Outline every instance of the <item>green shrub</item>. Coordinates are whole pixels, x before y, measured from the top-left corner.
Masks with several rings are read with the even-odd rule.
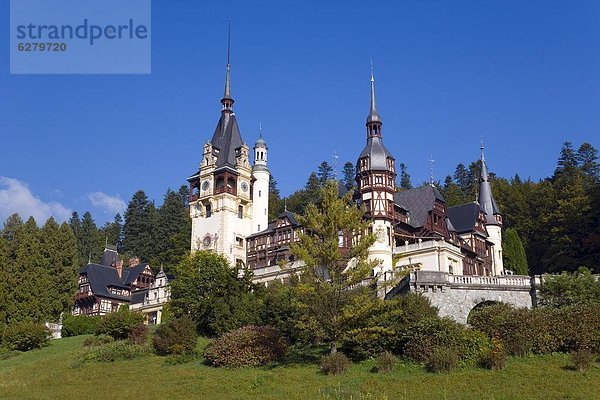
[[[141,313],[129,311],[129,309],[121,306],[118,311],[113,313],[108,314],[101,319],[96,330],[96,335],[104,334],[112,337],[117,340],[122,340],[127,339],[135,327],[144,322],[145,318]]]
[[[493,338],[491,347],[488,351],[483,357],[481,361],[482,366],[493,371],[501,370],[505,368],[507,359],[507,354],[503,342],[497,338]]]
[[[581,348],[571,353],[571,361],[576,369],[581,372],[586,371],[591,366],[594,361],[595,356],[589,349],[585,348]]]
[[[459,356],[455,348],[449,347],[436,347],[430,354],[428,359],[426,363],[426,369],[430,372],[449,372],[457,368],[459,363]]]
[[[4,329],[2,337],[2,347],[6,348],[10,350],[26,351],[46,346],[49,344],[50,334],[44,325],[31,322],[23,322],[9,325]]]
[[[165,358],[165,364],[170,365],[177,365],[189,363],[198,360],[198,354],[194,353],[184,353],[182,354],[177,354],[171,355]]]
[[[180,318],[178,319],[172,319],[158,327],[153,336],[153,345],[156,352],[159,355],[190,354],[193,353],[196,345],[197,337],[195,325],[190,318]]]
[[[337,375],[343,373],[347,370],[351,363],[347,356],[339,351],[323,357],[321,361],[321,372],[322,372],[328,375]]]
[[[240,367],[247,366],[254,367],[269,364],[279,360],[285,355],[287,348],[287,342],[277,329],[267,326],[246,326],[225,334],[218,338],[212,341],[206,349],[204,355],[206,361],[211,365],[219,367]]]
[[[409,336],[404,351],[405,356],[417,362],[427,362],[430,358],[432,354],[440,348],[448,348],[453,350],[458,356],[460,361],[470,365],[476,364],[488,350],[490,346],[490,341],[483,333],[460,324],[449,318],[435,318],[422,321],[416,324]]]
[[[141,357],[146,356],[150,354],[150,350],[148,346],[141,346],[132,344],[126,341],[116,341],[96,347],[91,347],[82,353],[78,360],[81,363],[98,361],[96,362],[110,362],[135,359]]]
[[[396,356],[395,356],[390,352],[386,351],[377,356],[375,362],[375,368],[377,372],[382,372],[384,373],[392,371],[396,364],[398,360]]]
[[[473,313],[469,320],[472,326],[482,331],[490,338],[496,337],[502,340],[508,353],[513,355],[522,356],[532,353],[539,354],[548,354],[554,352],[570,352],[575,351],[582,347],[588,348],[593,352],[600,352],[600,304],[583,304],[558,308],[543,307],[532,309],[516,309],[504,304],[497,304],[480,309]]]
[[[98,316],[91,316],[79,315],[81,316],[66,315],[63,319],[63,324],[61,333],[63,337],[75,336],[89,334],[94,334],[102,317]]]
[[[425,319],[437,318],[438,308],[432,307],[428,299],[419,294],[409,292],[409,294],[397,297],[391,300],[371,299],[369,295],[356,298],[354,303],[350,305],[350,313],[353,317],[352,329],[342,338],[341,349],[353,362],[376,357],[383,352],[389,351],[397,355],[401,355],[414,325]]]
[[[111,343],[115,340],[110,336],[106,335],[100,335],[96,336],[91,336],[86,338],[83,343],[83,347],[87,347],[100,346],[106,344]]]
[[[353,361],[361,361],[366,359],[375,357],[389,349],[395,349],[400,338],[397,332],[392,329],[379,326],[370,327],[350,330],[342,342],[341,350]]]
[[[141,345],[145,344],[147,340],[148,331],[148,327],[145,323],[140,323],[133,328],[129,333],[128,337],[128,341],[132,344]]]

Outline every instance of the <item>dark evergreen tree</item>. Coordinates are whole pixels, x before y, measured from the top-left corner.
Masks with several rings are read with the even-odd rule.
[[[154,240],[155,234],[156,212],[154,205],[149,201],[144,191],[139,189],[133,196],[129,203],[125,213],[124,234],[123,244],[124,252],[131,256],[135,256],[139,257],[141,261],[150,261],[157,253]]]
[[[181,199],[182,203],[186,208],[189,207],[189,187],[186,185],[181,185],[178,191],[178,193]]]
[[[73,212],[71,217],[68,222],[76,238],[78,238],[80,233],[81,225],[81,221],[79,216],[77,212],[75,212],[77,211]]]
[[[411,179],[409,174],[408,174],[406,165],[404,163],[400,163],[400,187],[403,189],[411,189],[412,187]]]
[[[284,201],[280,197],[280,192],[277,186],[277,182],[271,174],[269,182],[269,208],[268,213],[269,217],[269,221],[275,220],[284,210]]]
[[[453,182],[452,177],[448,175],[444,181],[443,190],[443,195],[447,206],[450,207],[466,203],[464,193],[462,192],[457,184]]]
[[[155,231],[155,243],[157,255],[157,261],[170,269],[180,262],[181,260],[189,250],[191,246],[190,242],[191,238],[191,221],[188,214],[188,210],[182,198],[178,193],[168,189],[165,195],[163,204],[158,210]]]
[[[528,265],[524,247],[518,234],[514,228],[507,228],[503,236],[503,241],[502,245],[503,249],[503,254],[504,268],[511,270],[516,274],[521,275],[528,275]]]
[[[600,177],[600,165],[598,162],[598,153],[597,149],[590,144],[586,142],[579,147],[576,155],[577,161],[577,165],[585,175],[597,181]]]
[[[561,175],[565,173],[570,173],[574,171],[578,166],[578,162],[577,155],[574,150],[571,142],[568,141],[563,143],[563,147],[561,149],[560,154],[554,176],[555,179]]]
[[[333,179],[333,168],[325,161],[323,161],[318,168],[318,170],[317,174],[320,185],[323,186],[329,180]]]
[[[101,230],[100,236],[105,238],[105,244],[116,246],[118,252],[122,252],[123,242],[123,221],[121,216],[118,212],[114,218],[113,222],[107,222]]]
[[[65,223],[59,226],[53,218],[49,218],[42,229],[41,234],[41,247],[48,276],[48,285],[45,289],[48,298],[50,317],[56,321],[62,312],[69,312],[73,304],[73,300],[77,284],[79,265],[79,259],[77,251],[77,245],[75,237],[70,227]]]
[[[453,177],[454,181],[462,192],[465,198],[470,194],[472,181],[471,176],[469,172],[463,163],[459,163],[456,168]]]
[[[348,161],[344,164],[343,169],[343,181],[344,185],[349,191],[354,190],[354,189],[356,185],[355,176],[356,178],[356,173],[354,164]]]
[[[320,198],[321,181],[318,178],[316,173],[312,172],[308,179],[307,183],[305,187],[304,200],[304,207],[308,203],[318,203]]]
[[[78,231],[77,240],[78,256],[79,254],[80,265],[86,265],[89,261],[98,263],[105,243],[105,238],[102,237],[90,212],[86,212],[83,216],[80,227]]]

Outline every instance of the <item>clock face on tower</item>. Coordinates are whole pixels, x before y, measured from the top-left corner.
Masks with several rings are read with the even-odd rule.
[[[242,182],[241,185],[241,187],[242,191],[247,192],[248,190],[248,184],[246,182]]]
[[[208,190],[209,186],[209,181],[205,180],[202,184],[202,190],[204,191]]]

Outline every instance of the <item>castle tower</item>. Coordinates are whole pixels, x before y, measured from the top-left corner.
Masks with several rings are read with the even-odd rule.
[[[252,170],[252,176],[254,180],[252,192],[253,206],[252,229],[252,233],[259,232],[268,228],[268,213],[269,191],[270,172],[267,166],[267,152],[268,148],[266,143],[262,137],[262,128],[261,126],[259,138],[254,145],[254,164]]]
[[[192,222],[191,250],[213,250],[226,256],[232,265],[245,264],[246,256],[245,238],[252,232],[252,202],[251,193],[252,171],[249,159],[249,147],[243,142],[233,108],[234,100],[231,95],[230,72],[230,43],[228,39],[227,64],[224,96],[221,100],[221,115],[211,140],[204,145],[203,158],[198,172],[187,179],[190,184],[190,214]]]
[[[367,136],[367,142],[357,161],[356,171],[356,180],[358,184],[358,199],[366,208],[366,217],[372,219],[372,230],[378,239],[369,251],[369,259],[381,259],[380,272],[392,270],[393,225],[392,227],[394,207],[395,179],[395,159],[383,144],[382,137],[382,121],[376,109],[374,76],[371,64],[371,90],[370,111],[366,120]]]
[[[493,196],[490,183],[484,156],[484,147],[482,142],[481,147],[481,171],[478,197],[478,201],[480,208],[486,215],[486,228],[489,235],[488,239],[494,244],[493,249],[493,256],[492,265],[493,275],[500,275],[504,272],[502,253],[502,230],[503,220],[498,206]]]

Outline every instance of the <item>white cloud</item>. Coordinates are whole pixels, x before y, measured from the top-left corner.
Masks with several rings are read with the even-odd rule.
[[[6,220],[11,214],[18,213],[24,221],[32,215],[38,224],[44,224],[47,219],[52,215],[59,223],[66,220],[71,216],[72,211],[58,202],[45,202],[33,194],[26,183],[13,178],[0,176],[0,217],[1,221]]]
[[[125,201],[118,196],[111,196],[106,194],[102,192],[94,192],[86,194],[89,200],[90,200],[93,206],[98,207],[103,209],[105,213],[111,214],[113,215],[118,213],[122,214],[126,207]]]

